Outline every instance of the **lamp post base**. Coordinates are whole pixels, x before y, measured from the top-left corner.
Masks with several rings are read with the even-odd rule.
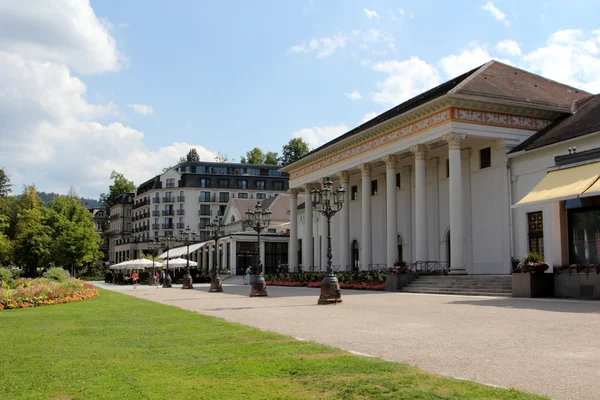
[[[267,292],[266,291],[266,283],[264,277],[260,275],[254,278],[251,284],[251,290],[250,297],[264,297],[268,296]]]
[[[169,274],[167,273],[163,281],[163,283],[162,287],[165,288],[172,288],[172,280]]]
[[[213,276],[215,277],[211,277],[211,279],[209,293],[218,292],[223,292],[222,283],[220,276]]]
[[[182,289],[193,289],[193,280],[189,270],[187,270],[184,276],[183,281]]]
[[[321,291],[320,296],[318,300],[318,305],[334,304],[342,302],[341,295],[341,291],[339,287],[339,282],[335,276],[325,276],[321,283]]]

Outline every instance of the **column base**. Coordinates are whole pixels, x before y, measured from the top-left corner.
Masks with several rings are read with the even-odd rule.
[[[321,291],[320,296],[318,300],[318,305],[335,304],[342,302],[341,295],[341,291],[339,287],[339,282],[335,276],[326,276],[321,283]]]
[[[450,275],[467,275],[467,272],[465,268],[451,268],[449,272],[447,273]]]
[[[216,277],[211,279],[209,293],[219,292],[223,292],[222,283],[222,281],[220,277]]]
[[[250,297],[264,297],[268,296],[267,292],[266,291],[266,283],[263,276],[257,276],[252,280]]]

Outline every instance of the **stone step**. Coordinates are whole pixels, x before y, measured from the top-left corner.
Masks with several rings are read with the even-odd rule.
[[[451,291],[445,291],[437,289],[422,289],[412,290],[406,287],[401,292],[408,293],[435,294],[455,295],[470,296],[479,296],[502,297],[512,297],[512,293],[506,293],[502,292],[502,293],[478,292],[472,292],[467,291],[463,292]]]
[[[456,285],[452,286],[442,285],[432,285],[425,283],[420,282],[416,282],[406,286],[408,287],[415,288],[425,287],[432,288],[455,290],[468,289],[475,289],[479,290],[481,289],[500,290],[511,291],[513,287],[509,286],[483,285]]]
[[[512,289],[496,288],[467,288],[453,288],[435,287],[423,285],[416,286],[410,285],[403,289],[414,291],[437,291],[451,293],[469,293],[474,292],[497,293],[512,293]]]

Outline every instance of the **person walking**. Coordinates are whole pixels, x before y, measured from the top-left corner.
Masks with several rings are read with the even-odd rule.
[[[246,285],[250,283],[250,274],[251,268],[249,265],[246,269],[244,277],[244,284]]]
[[[160,278],[160,274],[157,270],[156,272],[155,277],[156,288],[158,289],[159,285]]]
[[[136,270],[131,274],[131,278],[133,282],[133,288],[136,289],[137,287],[138,280],[139,276]]]

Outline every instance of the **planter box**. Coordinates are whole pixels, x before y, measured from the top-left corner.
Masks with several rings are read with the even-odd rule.
[[[512,273],[512,297],[526,297],[530,298],[541,297],[554,297],[554,276],[550,273]]]
[[[564,273],[554,274],[554,285],[556,297],[569,298],[592,299],[600,299],[600,274],[592,273],[587,274],[583,273]]]
[[[407,285],[415,279],[415,274],[407,273],[409,274],[390,274],[386,275],[386,291],[397,291],[401,289]]]

